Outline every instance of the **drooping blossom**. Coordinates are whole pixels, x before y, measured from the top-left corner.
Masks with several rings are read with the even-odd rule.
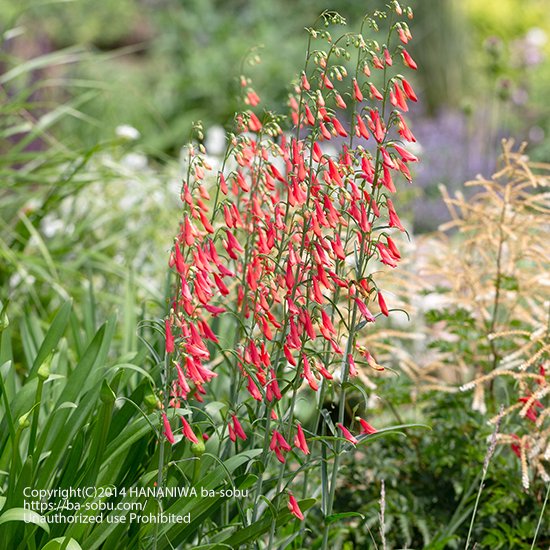
[[[243,440],[244,442],[247,438],[247,437],[238,419],[235,415],[232,415],[232,419],[236,436]]]
[[[297,433],[294,439],[294,445],[299,449],[306,455],[310,454],[310,452],[301,424],[297,423]]]
[[[175,442],[174,436],[171,428],[170,423],[165,413],[163,413],[162,416],[164,428],[164,434],[169,442],[170,444],[174,444]]]
[[[172,353],[174,352],[175,346],[174,338],[171,329],[170,319],[165,319],[165,349],[167,354]]]
[[[377,430],[365,420],[361,418],[358,418],[359,423],[360,423],[362,428],[361,433],[368,434],[372,434],[377,432]]]
[[[416,63],[407,51],[403,48],[402,51],[403,58],[405,65],[414,70],[418,69],[417,68],[417,64]]]
[[[343,435],[344,438],[354,445],[357,445],[358,441],[356,437],[354,437],[348,429],[340,423],[338,423],[337,426],[341,431]]]
[[[298,518],[300,520],[304,520],[304,516],[299,506],[297,501],[293,495],[289,491],[289,498],[288,507],[292,514]]]
[[[198,440],[196,436],[191,427],[187,421],[182,415],[181,419],[183,427],[183,431],[184,435],[187,439],[193,443],[198,443]]]

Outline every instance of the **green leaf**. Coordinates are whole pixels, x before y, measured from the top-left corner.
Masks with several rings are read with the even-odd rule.
[[[32,510],[21,508],[12,508],[4,512],[0,517],[0,524],[15,521],[34,524],[40,527],[49,534],[50,529],[45,517]]]
[[[41,345],[35,358],[31,369],[29,373],[29,379],[36,375],[38,369],[47,358],[54,350],[65,331],[69,321],[72,305],[72,301],[70,300],[63,304],[57,313]]]
[[[49,541],[41,550],[82,550],[82,548],[77,541],[72,538],[63,537],[59,537]]]
[[[256,541],[271,528],[272,522],[271,513],[269,516],[263,517],[246,528],[237,530],[237,532],[220,542],[230,545],[233,548],[240,548],[242,545]],[[278,513],[276,521],[277,526],[288,524],[294,517],[286,507]],[[316,499],[308,499],[299,501],[299,506],[303,513],[315,504]]]
[[[331,514],[325,518],[325,523],[329,524],[340,521],[342,519],[344,519],[352,517],[358,517],[364,520],[365,519],[364,515],[358,512],[344,512],[342,513]]]
[[[156,385],[155,381],[149,373],[139,366],[127,363],[120,363],[122,364],[117,364],[109,368],[109,370],[118,370],[122,369],[131,370],[137,372],[149,380],[154,388]]]

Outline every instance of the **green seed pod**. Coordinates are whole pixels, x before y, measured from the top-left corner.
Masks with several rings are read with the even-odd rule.
[[[50,374],[50,358],[49,356],[39,368],[37,372],[37,377],[38,375],[39,380],[45,381],[49,378]]]
[[[155,395],[151,393],[149,394],[148,394],[144,397],[144,401],[146,405],[150,410],[159,409],[160,409],[161,404],[159,400],[156,395]]]
[[[205,451],[205,444],[202,438],[203,437],[199,437],[197,443],[193,443],[191,446],[191,450],[195,456],[201,456]]]
[[[18,421],[19,428],[22,430],[27,428],[31,426],[30,425],[29,417],[32,411],[32,410],[25,414],[20,417]]]

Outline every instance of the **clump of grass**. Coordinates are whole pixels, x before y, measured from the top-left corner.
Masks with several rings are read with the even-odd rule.
[[[419,296],[412,301],[426,310],[426,327],[417,332],[427,334],[430,358],[422,363],[407,350],[400,359],[403,368],[421,391],[434,390],[452,392],[473,390],[472,409],[486,415],[489,424],[502,426],[495,435],[495,445],[508,447],[518,458],[522,485],[526,491],[537,476],[546,484],[550,481],[547,464],[550,457],[550,387],[548,370],[549,330],[548,274],[550,251],[548,232],[550,165],[531,162],[525,154],[525,145],[518,148],[511,141],[503,143],[503,152],[498,170],[490,179],[480,177],[465,184],[479,190],[467,199],[459,192],[452,197],[442,190],[453,220],[440,227],[440,233],[417,241],[422,254],[414,259],[419,277],[414,274],[409,278]]]

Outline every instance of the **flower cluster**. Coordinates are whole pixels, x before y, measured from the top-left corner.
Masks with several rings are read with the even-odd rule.
[[[397,267],[401,256],[393,233],[406,231],[392,200],[401,181],[411,182],[410,164],[418,160],[405,146],[415,139],[403,115],[417,98],[410,82],[397,71],[417,68],[405,46],[412,37],[407,23],[398,16],[413,15],[395,3],[386,44],[350,32],[335,40],[328,31],[310,30],[307,65],[289,97],[289,119],[294,123],[290,133],[283,132],[282,118],[261,109],[261,99],[247,78],[240,79],[248,109],[236,116],[236,132],[229,136],[226,154],[218,170],[201,145],[189,147],[188,173],[182,187],[183,214],[179,232],[169,259],[176,281],[169,315],[166,319],[166,353],[174,373],[168,406],[179,408],[193,401],[203,402],[209,383],[223,371],[230,381],[227,428],[230,441],[247,440],[246,418],[237,416],[245,397],[256,403],[257,418],[254,439],[263,428],[265,447],[282,463],[293,448],[310,455],[305,429],[293,419],[297,393],[305,383],[315,392],[328,391],[338,366],[340,383],[357,374],[357,363],[381,370],[367,349],[360,344],[361,332],[379,316],[392,313],[370,267],[375,261],[377,269]],[[338,63],[351,57],[350,51],[356,51],[356,71],[350,79],[345,64]],[[342,422],[337,425],[343,437],[355,445],[359,441]],[[194,442],[196,434],[182,417],[186,439]],[[296,517],[303,518],[296,500],[290,495],[290,509]],[[312,49],[313,42],[324,39],[329,45],[328,51]],[[327,24],[344,22],[336,14],[323,14]],[[361,432],[368,435],[376,430],[360,418]],[[165,414],[165,435],[172,444],[174,439]],[[376,27],[376,18],[365,18],[361,32],[366,24]]]

